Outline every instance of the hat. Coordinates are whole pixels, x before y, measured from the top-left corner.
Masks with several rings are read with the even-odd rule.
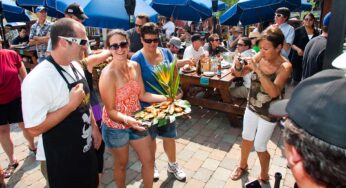
[[[337,68],[342,69],[345,71],[346,71],[346,52],[343,53],[333,60],[332,65]]]
[[[182,49],[183,48],[181,44],[181,40],[177,37],[173,37],[169,40],[169,44],[170,44],[174,46],[179,49]]]
[[[323,26],[328,27],[330,21],[331,13],[332,12],[330,12],[326,14],[323,20]]]
[[[44,10],[46,11],[46,8],[43,6],[38,6],[37,8],[36,6],[35,13],[36,13],[40,12]]]
[[[88,18],[84,13],[83,9],[81,8],[79,4],[75,3],[70,4],[65,10],[64,13],[67,14],[71,14],[77,17],[78,19],[83,20],[87,19]]]
[[[261,36],[259,32],[250,32],[249,37],[250,39],[255,38],[260,38],[260,36]]]
[[[199,34],[193,34],[191,37],[191,41],[193,42],[197,40],[201,40],[201,35]]]
[[[304,130],[313,136],[330,144],[346,149],[346,128],[345,124],[346,120],[346,116],[344,113],[346,110],[346,81],[345,72],[341,70],[324,70],[302,81],[294,90],[290,99],[279,101],[272,104],[271,105],[268,112],[275,116],[283,116],[288,115],[289,118],[293,120],[298,127]]]

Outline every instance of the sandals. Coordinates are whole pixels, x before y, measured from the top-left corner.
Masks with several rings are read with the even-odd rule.
[[[36,156],[37,148],[33,149],[31,149],[29,145],[28,147],[29,151],[34,153]]]
[[[16,162],[12,164],[7,165],[9,166],[4,170],[4,178],[9,178],[12,174],[13,176],[13,174],[15,170],[18,166],[19,165],[18,161],[14,161]]]
[[[244,167],[246,168],[241,168],[240,166],[236,168],[233,172],[231,176],[231,179],[235,181],[236,180],[238,180],[247,172],[248,166]]]

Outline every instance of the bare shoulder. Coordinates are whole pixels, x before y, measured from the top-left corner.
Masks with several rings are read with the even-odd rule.
[[[100,80],[103,79],[108,81],[112,81],[116,79],[117,71],[117,70],[112,63],[110,63],[105,67],[103,68],[101,73]]]
[[[128,61],[130,66],[136,67],[140,65],[136,62],[137,61],[130,60]]]
[[[135,61],[129,60],[129,65],[130,67],[136,69],[134,70],[139,70],[140,69],[140,65]]]
[[[283,62],[281,66],[283,66],[281,67],[287,70],[291,70],[292,69],[292,65],[291,62],[287,61]]]
[[[292,64],[288,61],[284,61],[281,65],[278,71],[278,73],[282,73],[291,74],[292,70]],[[286,58],[285,60],[287,60]]]

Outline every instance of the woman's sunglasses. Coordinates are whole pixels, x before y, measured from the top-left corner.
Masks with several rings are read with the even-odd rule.
[[[123,42],[118,43],[120,44],[115,43],[111,44],[109,48],[111,49],[109,50],[118,50],[120,48],[127,48],[128,46],[128,42],[127,41],[123,41]]]
[[[159,42],[159,38],[151,39],[144,39],[143,37],[143,41],[146,43],[153,43],[151,42],[158,43]]]

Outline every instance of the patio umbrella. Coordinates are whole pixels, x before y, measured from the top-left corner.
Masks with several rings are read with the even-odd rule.
[[[172,17],[179,20],[198,21],[208,18],[212,16],[212,9],[211,0],[154,0],[150,0],[146,2],[148,3],[161,15],[165,15],[163,16],[169,17],[174,16]]]
[[[218,1],[218,11],[226,10],[228,7],[228,6],[225,2],[221,1]]]
[[[301,0],[260,0],[262,1],[254,0],[241,0],[236,4],[234,5],[222,15],[220,17],[220,23],[223,25],[237,25],[239,21],[244,25],[247,25],[271,20],[274,18],[275,10],[280,7],[287,7],[292,11],[299,10],[301,4]]]
[[[117,1],[113,0],[56,0],[56,10],[63,13],[67,6],[74,2],[78,4],[83,8],[85,13],[89,18],[82,23],[86,26],[105,28],[109,28],[113,29],[116,28],[129,29],[129,18],[125,8],[124,0]],[[158,13],[148,5],[142,0],[136,0],[136,6],[134,14],[135,16],[141,13],[146,13],[149,17],[150,21],[157,22],[158,18]]]
[[[2,0],[3,4],[3,10],[4,18],[5,18],[7,22],[25,22],[30,21],[30,17],[26,14],[24,9],[20,7],[18,7],[14,1],[10,0]]]
[[[60,18],[64,16],[64,15],[54,9],[54,8],[47,6],[47,4],[46,0],[16,0],[16,4],[19,6],[24,8],[32,12],[34,12],[34,9],[39,6],[43,6],[47,8],[47,15],[51,17]]]
[[[311,11],[312,9],[312,5],[308,2],[306,0],[302,0],[301,3],[301,5],[299,9],[302,11]]]

